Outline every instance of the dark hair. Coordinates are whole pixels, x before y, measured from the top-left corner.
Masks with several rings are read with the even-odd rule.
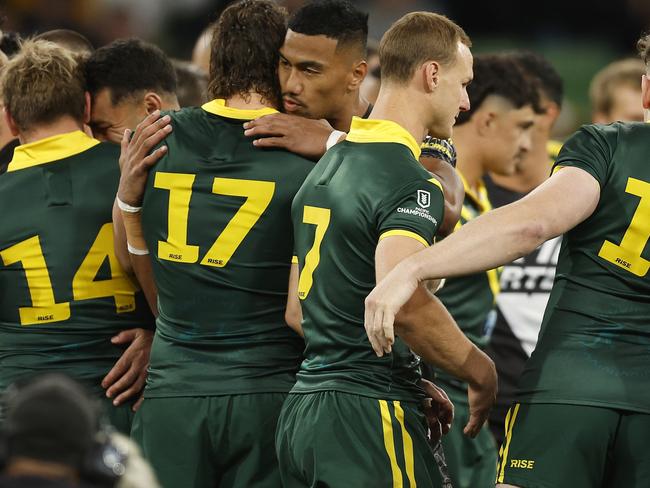
[[[451,65],[457,60],[459,41],[471,48],[471,41],[463,29],[445,16],[429,12],[412,12],[397,20],[382,37],[379,51],[382,81],[391,81],[399,83],[406,83],[412,78],[417,68],[426,61],[433,60],[443,64]]]
[[[280,88],[277,71],[279,56],[279,50],[283,43],[286,33],[286,11],[270,0],[243,0],[226,8],[215,24],[211,44],[210,68],[208,90],[212,98],[227,98],[237,95],[247,97],[252,91],[259,94],[268,102],[279,108],[280,100]]]
[[[509,56],[501,54],[484,54],[475,57],[473,66],[474,76],[472,83],[467,88],[471,107],[469,111],[460,112],[455,125],[460,125],[470,120],[473,113],[478,110],[486,99],[493,95],[501,97],[507,100],[517,109],[530,104],[538,114],[542,111],[539,105],[539,93],[536,81],[526,74],[518,63]]]
[[[177,96],[180,107],[199,106],[207,101],[207,74],[199,67],[189,62],[173,59],[172,63],[175,69],[177,80]]]
[[[306,4],[294,13],[290,19],[288,28],[297,33],[310,36],[323,35],[337,41],[337,49],[342,46],[357,45],[365,57],[367,47],[368,25],[368,14],[360,11],[347,0],[316,0]]]
[[[37,40],[46,40],[57,44],[75,53],[87,55],[93,52],[94,48],[91,42],[83,35],[75,31],[67,29],[55,29],[37,35],[34,39]]]
[[[637,42],[637,49],[641,58],[646,66],[648,66],[650,62],[650,33],[645,33]]]
[[[84,64],[84,68],[88,91],[94,96],[103,88],[110,88],[112,104],[116,104],[125,98],[135,95],[138,91],[149,90],[175,94],[177,82],[175,72],[170,60],[161,49],[154,45],[135,38],[117,40],[106,46],[100,48],[93,52]]]
[[[556,104],[561,107],[563,99],[563,81],[561,77],[550,61],[540,54],[530,51],[515,51],[508,54],[518,63],[527,74],[535,78],[543,95]]]

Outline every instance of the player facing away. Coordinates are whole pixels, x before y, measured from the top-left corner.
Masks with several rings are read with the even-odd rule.
[[[70,52],[48,41],[25,42],[21,50],[4,69],[2,81],[3,103],[8,124],[21,143],[0,183],[0,207],[5,210],[0,231],[0,391],[21,377],[48,371],[62,372],[81,381],[98,397],[106,399],[108,419],[125,434],[131,430],[131,404],[113,408],[105,397],[101,382],[118,361],[126,366],[126,372],[117,376],[113,386],[120,402],[139,394],[144,384],[153,320],[142,294],[123,272],[114,254],[111,209],[119,179],[118,148],[89,137],[81,131],[89,109],[84,93],[84,82],[77,64]],[[126,350],[111,339],[127,330],[142,338]]]
[[[142,228],[152,261],[158,296],[158,317],[144,402],[135,420],[133,433],[165,487],[277,487],[281,485],[274,445],[276,423],[284,400],[293,384],[302,356],[303,340],[285,324],[284,317],[293,245],[291,202],[314,163],[286,151],[256,148],[243,133],[243,122],[276,111],[281,99],[277,74],[278,52],[286,32],[285,11],[269,0],[245,0],[226,8],[214,28],[209,89],[213,100],[199,108],[187,108],[169,115],[172,129],[165,140],[165,153],[149,175],[142,204]],[[125,217],[132,252],[139,248]],[[136,130],[135,138],[148,138]]]
[[[305,358],[279,420],[276,442],[283,487],[325,486],[435,486],[436,462],[427,440],[426,423],[419,403],[423,396],[418,357],[410,350],[469,382],[472,417],[465,430],[473,436],[478,432],[494,399],[496,379],[492,362],[462,334],[442,305],[422,287],[400,320],[393,352],[377,358],[363,328],[363,301],[376,282],[404,257],[431,244],[443,214],[443,195],[440,184],[419,164],[420,144],[429,128],[436,137],[449,138],[457,113],[470,107],[466,87],[473,77],[469,38],[456,24],[438,14],[418,12],[399,19],[384,36],[381,47],[382,89],[369,120],[354,118],[347,139],[328,151],[308,177],[292,203],[295,244],[300,271],[297,287],[304,317],[302,324],[306,343]]]
[[[553,176],[529,195],[477,219],[441,243],[404,261],[368,296],[366,310],[368,333],[382,342],[382,332],[391,326],[393,314],[406,301],[421,279],[464,274],[500,265],[532,251],[541,243],[564,232],[555,281],[536,348],[526,366],[521,379],[517,399],[506,418],[506,435],[497,472],[497,486],[578,488],[600,486],[642,487],[650,485],[650,466],[647,441],[650,430],[650,392],[647,387],[649,374],[650,260],[650,168],[647,157],[650,137],[650,127],[646,122],[585,126],[566,142],[555,164]],[[643,75],[643,106],[650,109],[650,81]],[[645,37],[638,43],[647,67],[649,59],[650,37]]]

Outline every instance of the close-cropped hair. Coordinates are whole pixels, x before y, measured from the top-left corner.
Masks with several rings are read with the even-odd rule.
[[[368,14],[359,10],[349,0],[313,0],[296,11],[289,20],[288,28],[294,32],[309,36],[323,35],[337,41],[337,49],[344,47],[357,47],[363,56],[367,56],[368,18]]]
[[[462,28],[445,16],[429,12],[413,12],[402,17],[392,25],[382,38],[379,50],[382,82],[389,81],[400,83],[406,83],[412,78],[417,68],[427,61],[435,61],[443,65],[451,65],[456,61],[459,42],[471,48],[471,40]]]
[[[475,57],[473,66],[474,76],[473,81],[467,88],[471,109],[460,113],[455,124],[460,125],[470,120],[473,113],[475,113],[490,96],[497,96],[507,101],[516,109],[529,105],[538,113],[542,111],[539,102],[539,92],[537,82],[524,72],[523,68],[512,57],[502,54],[482,54]]]
[[[65,29],[55,29],[37,35],[34,39],[37,40],[44,40],[53,42],[79,55],[87,56],[93,52],[94,48],[90,40],[80,33],[73,30]]]
[[[622,86],[627,86],[636,89],[641,90],[641,78],[646,71],[646,66],[642,60],[635,58],[629,58],[611,63],[598,72],[591,81],[589,92],[590,100],[593,112],[607,114],[612,110],[616,91]]]
[[[280,103],[280,88],[277,71],[279,59],[279,50],[283,43],[286,33],[286,11],[270,0],[243,0],[225,9],[215,24],[212,38],[208,90],[210,97],[226,99],[236,95],[246,98],[252,93],[257,93],[267,102],[278,108]]]
[[[93,97],[101,90],[105,88],[110,89],[112,103],[117,104],[126,98],[134,96],[143,91],[154,91],[160,93],[175,94],[177,82],[175,71],[171,61],[161,49],[154,45],[135,38],[117,40],[94,51],[84,64],[84,69],[88,90]]]
[[[69,116],[78,121],[83,122],[85,106],[85,85],[82,70],[70,51],[52,42],[28,40],[23,43],[20,51],[5,65],[0,78],[0,88],[4,105],[11,115],[20,131],[26,131],[37,125],[51,123],[63,116]]]
[[[539,53],[523,50],[525,51],[515,51],[507,53],[519,64],[526,73],[535,78],[544,97],[553,102],[559,107],[563,106],[564,86],[563,80],[559,73],[548,59]]]

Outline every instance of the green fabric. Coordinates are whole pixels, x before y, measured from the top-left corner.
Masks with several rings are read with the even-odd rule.
[[[279,393],[202,397],[147,398],[135,416],[132,436],[141,446],[145,457],[149,460],[163,488],[204,488],[208,487],[231,488],[277,488],[281,486],[274,443],[277,420],[286,395]]]
[[[487,423],[475,438],[471,438],[463,434],[463,429],[469,420],[469,408],[467,404],[467,393],[462,391],[456,392],[446,388],[446,391],[454,405],[454,418],[450,432],[442,438],[442,443],[450,476],[454,488],[472,488],[492,486],[495,480],[497,457],[497,446]]]
[[[132,425],[135,414],[132,410],[133,403],[136,399],[116,407],[112,403],[113,399],[109,399],[104,397],[101,401],[103,420],[111,425],[119,432],[125,435],[129,436],[132,428]]]
[[[500,452],[497,481],[525,488],[574,488],[613,487],[640,488],[650,485],[650,456],[647,450],[647,434],[650,429],[650,416],[606,408],[574,405],[546,404],[514,404],[505,423],[511,431]],[[513,424],[513,412],[518,408]],[[501,470],[503,462],[506,466]]]
[[[146,391],[146,398],[174,396],[277,392],[288,392],[293,384],[300,361],[303,342],[285,323],[284,316],[293,243],[289,204],[314,164],[286,151],[255,149],[251,139],[243,135],[243,120],[225,118],[198,108],[189,108],[171,114],[173,131],[165,141],[169,151],[150,173],[143,204],[143,230],[153,261],[153,268],[158,290],[158,318]],[[161,184],[166,175],[173,185],[182,185],[183,178],[190,178],[189,212],[184,212],[181,205],[173,203],[171,221],[178,225],[187,222],[187,229],[181,236],[197,255],[176,246],[166,254],[160,243],[169,240],[168,217],[172,192]],[[243,238],[230,258],[209,254],[214,244],[218,247],[233,241],[233,231]],[[268,198],[255,214],[256,201],[265,196],[258,188],[269,189]],[[252,227],[247,233],[241,217],[250,218]],[[234,185],[235,196],[228,195],[227,185]],[[181,258],[189,262],[176,262]]]
[[[592,215],[566,234],[562,242],[555,281],[543,321],[538,344],[521,377],[519,399],[528,403],[562,403],[614,407],[650,414],[648,351],[650,347],[650,277],[647,271],[636,267],[650,262],[648,206],[650,202],[650,166],[648,162],[648,142],[650,135],[650,124],[615,124],[607,126],[586,126],[566,142],[555,165],[578,167],[590,173],[601,185],[600,201]],[[608,254],[602,251],[609,246],[627,248]]]
[[[375,285],[375,252],[380,236],[387,231],[407,231],[430,244],[443,217],[444,206],[442,190],[428,179],[432,177],[417,161],[407,146],[397,143],[359,143],[346,141],[338,144],[326,153],[306,180],[293,202],[292,215],[295,233],[295,246],[303,280],[307,255],[318,256],[318,264],[313,272],[313,283],[308,290],[300,290],[306,348],[305,355],[293,392],[308,392],[333,390],[392,400],[415,400],[421,396],[419,360],[398,337],[391,353],[379,359],[373,351],[364,330],[364,300]],[[315,237],[326,226],[306,223],[313,220],[305,208],[314,208],[329,219],[319,247]]]
[[[74,299],[73,280],[87,258],[99,260],[97,269],[87,276],[95,285],[112,278],[124,280],[125,276],[114,257],[112,268],[105,254],[94,245],[97,239],[107,252],[113,253],[111,214],[119,179],[119,147],[109,144],[99,144],[83,152],[57,161],[9,172],[0,177],[0,208],[4,209],[0,226],[0,321],[0,390],[4,390],[10,383],[24,376],[46,372],[61,372],[80,380],[96,395],[103,397],[104,393],[100,383],[123,352],[124,347],[111,344],[110,338],[123,330],[140,327],[153,328],[153,319],[141,291],[117,305],[114,297]],[[19,308],[33,306],[23,261],[6,264],[8,250],[37,236],[42,253],[41,257],[37,246],[30,246],[27,259],[43,259],[47,269],[55,304],[69,303],[69,319],[21,326]],[[39,291],[48,291],[42,284],[45,271],[41,266],[29,266],[33,270],[40,270]],[[127,290],[120,285],[110,291],[122,293]],[[52,314],[45,312],[40,315],[46,318]]]
[[[436,487],[437,466],[426,436],[427,429],[424,417],[417,405],[405,402],[380,400],[357,395],[331,391],[306,394],[290,394],[282,411],[278,425],[276,444],[282,480],[283,488],[353,487],[358,488]],[[384,402],[385,416],[382,417],[380,402]],[[403,422],[407,435],[405,435],[399,417]]]

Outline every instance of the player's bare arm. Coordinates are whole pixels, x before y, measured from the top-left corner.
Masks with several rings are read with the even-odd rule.
[[[430,363],[469,383],[468,396],[470,407],[470,419],[464,430],[467,435],[476,436],[487,418],[496,397],[497,379],[493,362],[464,335],[440,301],[429,293],[422,285],[418,287],[396,318],[394,333],[400,336],[414,352]],[[380,241],[377,247],[375,258],[376,277],[378,282],[398,263],[406,257],[424,249],[423,244],[409,237],[391,236]],[[383,349],[373,333],[366,328],[374,350],[380,356],[389,351],[390,347]],[[394,337],[392,328],[383,329],[385,341],[392,344]],[[366,325],[376,323],[368,314],[367,308],[365,320]]]
[[[366,299],[366,311],[367,329],[381,348],[388,344],[386,330],[390,328],[396,314],[417,288],[422,280],[465,275],[493,268],[512,261],[531,252],[545,241],[564,233],[589,217],[597,206],[600,194],[599,184],[590,174],[578,168],[566,167],[557,172],[543,184],[521,200],[488,213],[467,224],[439,243],[407,259],[394,268],[386,279],[377,286]]]
[[[292,329],[302,337],[305,337],[302,328],[302,311],[298,295],[299,273],[299,265],[294,263],[291,267],[288,291],[287,304],[285,314],[285,320],[289,327]]]
[[[316,120],[288,114],[278,113],[264,116],[244,124],[245,136],[255,137],[253,144],[258,147],[277,148],[282,148],[316,161],[325,153],[327,140],[334,130],[326,120]]]

